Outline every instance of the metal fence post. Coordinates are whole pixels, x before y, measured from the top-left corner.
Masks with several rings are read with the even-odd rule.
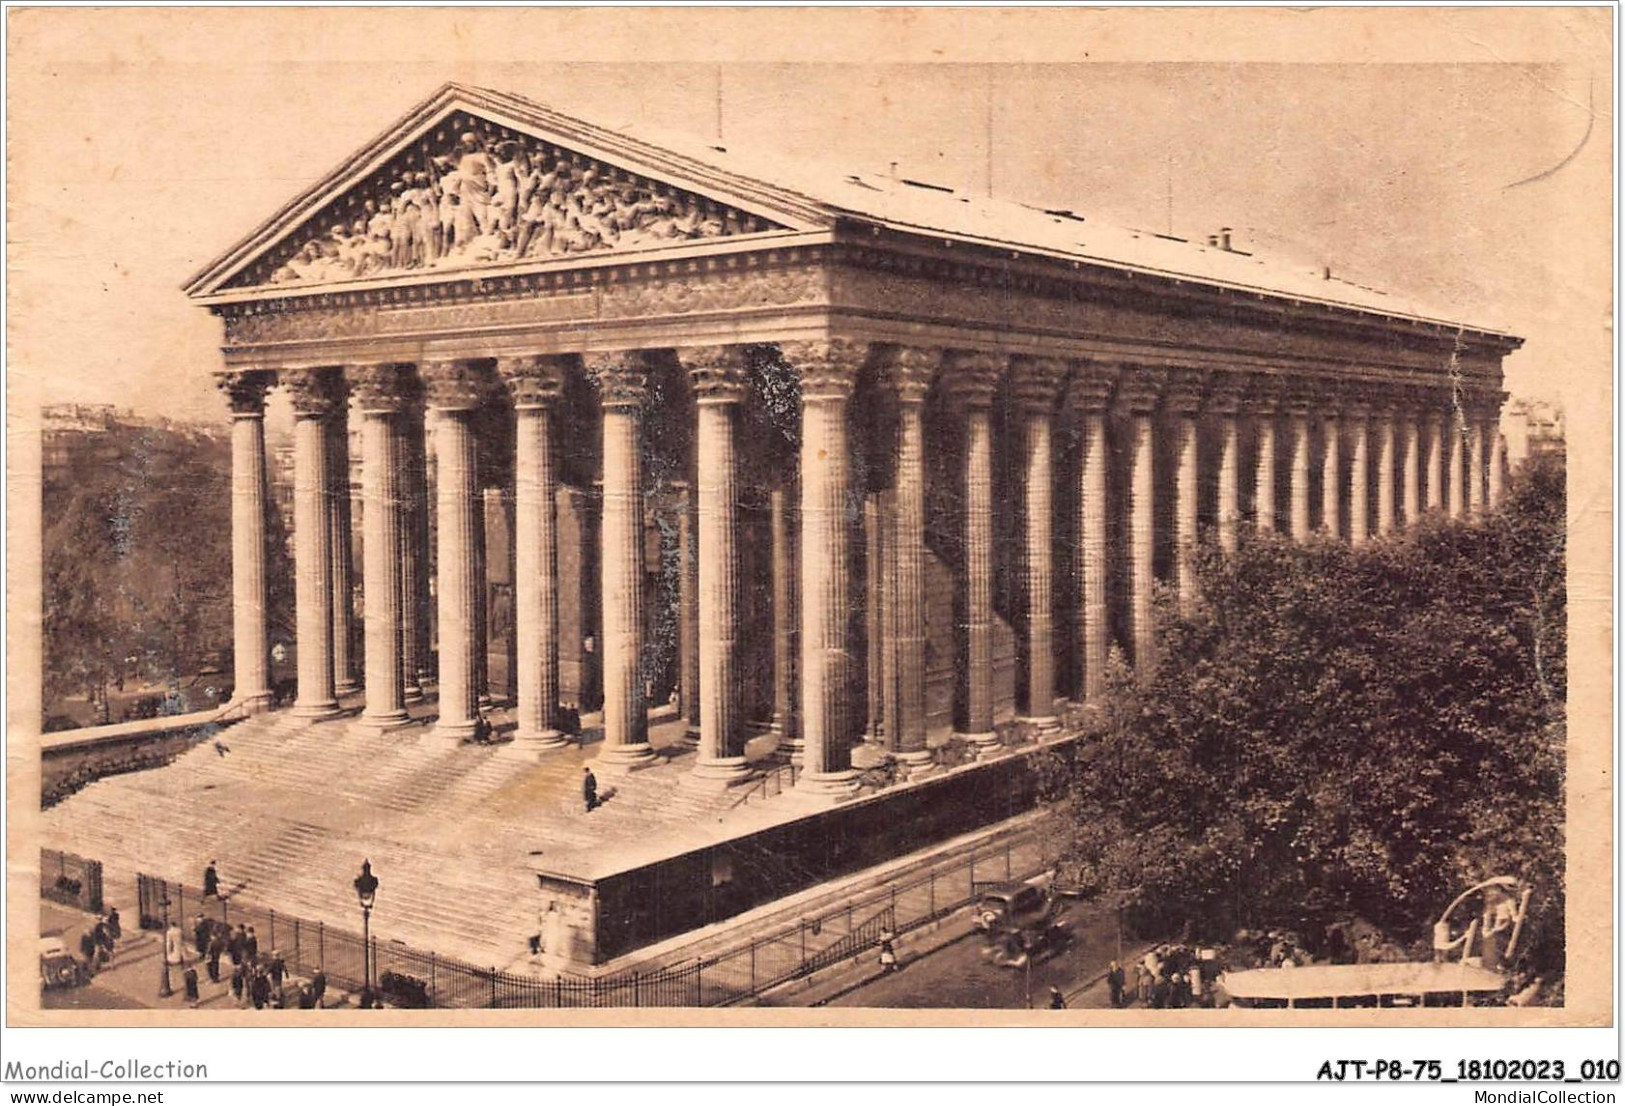
[[[325,923],[318,920],[318,967],[325,972]]]
[[[294,963],[298,966],[299,970],[303,971],[303,966],[300,943],[300,919],[295,916],[293,926],[293,937]]]
[[[555,976],[554,983],[554,1008],[563,1008],[562,996],[563,992],[563,983],[562,976]]]
[[[268,941],[270,950],[275,950],[277,946],[275,926],[276,915],[274,909],[269,911],[268,918],[269,918],[268,927],[269,937]]]
[[[1012,878],[1011,871],[1011,850],[1008,840],[1005,844],[1004,854],[1005,864],[1005,879],[1007,883]]]
[[[494,1009],[497,1005],[497,969],[494,964],[490,969],[491,989],[491,995],[490,1006]]]
[[[749,994],[754,996],[757,992],[757,941],[752,940],[749,946],[750,958],[750,989]]]
[[[437,988],[436,957],[435,953],[431,951],[429,955],[429,988],[431,1005],[438,1007]]]
[[[975,865],[976,857],[973,851],[969,859],[969,883],[971,895],[974,895],[975,875]]]
[[[935,901],[935,872],[933,868],[928,874],[928,917],[934,917],[936,912]]]
[[[634,971],[632,974],[632,984],[633,1006],[637,1007],[641,1006],[640,985],[640,974]]]

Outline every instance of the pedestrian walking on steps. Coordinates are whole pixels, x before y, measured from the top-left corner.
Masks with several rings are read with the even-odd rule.
[[[583,774],[582,790],[586,813],[594,810],[598,804],[597,787],[597,781],[590,768],[583,766]]]
[[[109,933],[114,941],[121,939],[122,931],[119,913],[116,907],[109,907],[106,920]]]
[[[207,897],[219,898],[219,879],[215,860],[211,859],[205,869],[203,876],[203,894]]]

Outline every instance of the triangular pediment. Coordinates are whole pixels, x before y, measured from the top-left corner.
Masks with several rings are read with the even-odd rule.
[[[196,298],[256,289],[289,290],[546,263],[604,254],[668,249],[713,239],[793,233],[828,227],[834,213],[803,197],[656,146],[564,116],[524,98],[448,85],[195,277],[185,290]]]

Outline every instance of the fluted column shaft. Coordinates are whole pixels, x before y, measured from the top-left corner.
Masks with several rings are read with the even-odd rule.
[[[899,412],[898,457],[894,502],[894,596],[895,707],[894,748],[906,765],[923,766],[931,762],[926,746],[926,692],[925,683],[926,607],[924,534],[926,517],[922,388],[902,394]]]
[[[1240,514],[1239,443],[1237,416],[1233,410],[1220,414],[1220,451],[1217,487],[1217,529],[1220,548],[1226,553],[1235,553],[1237,549]]]
[[[853,606],[848,515],[851,485],[846,409],[865,348],[836,342],[807,342],[781,346],[786,359],[799,370],[802,384],[802,420],[799,463],[800,507],[801,724],[804,737],[804,768],[797,787],[813,794],[843,794],[855,787],[855,775],[850,768],[852,661],[849,644]]]
[[[681,566],[679,582],[679,598],[680,693],[682,716],[685,720],[684,741],[691,746],[698,746],[701,726],[698,602],[697,478],[691,480],[684,497],[679,539]]]
[[[1369,478],[1369,423],[1367,415],[1363,411],[1354,414],[1348,419],[1351,439],[1349,538],[1351,545],[1363,545],[1370,538]]]
[[[1329,536],[1336,538],[1341,536],[1341,507],[1342,487],[1341,464],[1341,424],[1336,415],[1328,415],[1322,423],[1322,500],[1321,527]]]
[[[267,472],[264,430],[264,395],[269,383],[269,374],[251,371],[229,374],[219,381],[231,406],[232,490],[232,559],[234,687],[232,701],[253,710],[265,709],[272,701],[268,636],[266,550]]]
[[[1170,379],[1165,405],[1169,417],[1175,453],[1173,530],[1174,534],[1173,574],[1180,611],[1187,612],[1191,609],[1197,594],[1194,559],[1196,554],[1198,533],[1198,437],[1196,417],[1200,410],[1206,378],[1202,372],[1178,371]]]
[[[287,386],[294,404],[294,504],[298,694],[294,714],[303,717],[324,717],[337,713],[332,652],[333,597],[331,516],[328,503],[331,486],[330,435],[326,425],[335,405],[333,384],[327,372],[290,373]]]
[[[340,393],[328,422],[331,488],[327,499],[330,516],[333,600],[333,658],[336,694],[351,694],[358,689],[357,660],[354,656],[354,637],[351,470],[346,396]]]
[[[1463,462],[1465,428],[1453,416],[1449,424],[1448,460],[1448,513],[1453,520],[1464,517],[1466,506],[1466,481]]]
[[[500,361],[497,369],[513,398],[516,418],[514,465],[514,619],[516,631],[516,717],[515,746],[526,753],[562,747],[567,743],[558,726],[559,670],[559,612],[556,513],[557,478],[552,416],[562,390],[566,366],[560,358],[522,357]]]
[[[1394,478],[1395,474],[1395,431],[1393,415],[1390,411],[1383,410],[1375,414],[1378,452],[1377,475],[1377,509],[1376,530],[1379,535],[1387,535],[1393,531],[1395,524]]]
[[[1491,438],[1488,479],[1488,503],[1492,509],[1498,507],[1504,501],[1507,458],[1506,457],[1506,440],[1496,424],[1491,424],[1490,432]]]
[[[423,698],[422,683],[428,672],[427,578],[428,566],[427,533],[427,491],[423,416],[419,397],[413,396],[401,417],[400,446],[404,537],[402,541],[401,658],[404,703],[420,702]]]
[[[642,483],[642,408],[646,399],[647,373],[640,353],[621,353],[594,358],[589,364],[600,386],[602,414],[603,503],[601,524],[604,720],[604,743],[598,759],[614,764],[644,761],[653,755],[647,739],[647,706],[642,664],[644,629],[643,498]]]
[[[359,722],[366,727],[384,729],[405,724],[402,613],[404,595],[402,553],[407,538],[401,463],[404,455],[403,399],[395,379],[404,372],[394,365],[362,366],[352,371],[361,421],[363,516],[363,585],[365,600],[365,707]]]
[[[1082,606],[1083,687],[1086,701],[1097,699],[1104,691],[1110,636],[1107,590],[1107,475],[1108,459],[1105,415],[1099,406],[1085,407],[1082,418],[1083,456],[1080,468],[1080,591]]]
[[[991,421],[988,407],[978,402],[966,409],[964,478],[965,482],[964,559],[966,666],[966,726],[965,733],[982,745],[994,744],[993,657],[993,513],[992,492],[993,462]]]
[[[1483,422],[1475,414],[1468,423],[1466,495],[1468,510],[1475,515],[1482,512],[1484,504],[1484,472],[1485,434]]]
[[[1416,419],[1412,413],[1408,411],[1401,416],[1397,431],[1399,438],[1398,448],[1401,452],[1398,514],[1406,528],[1412,527],[1420,515],[1421,507],[1419,480],[1420,476],[1420,445]]]
[[[489,568],[487,554],[487,519],[485,491],[476,472],[474,491],[473,576],[475,586],[474,623],[474,672],[477,705],[482,708],[490,707],[493,701],[490,691],[489,660],[490,649],[489,626]]]
[[[1135,669],[1146,669],[1154,661],[1154,616],[1153,597],[1154,575],[1154,486],[1153,463],[1155,449],[1154,420],[1147,414],[1136,414],[1131,421],[1133,442],[1130,479],[1131,615]]]
[[[1276,422],[1273,408],[1267,408],[1257,416],[1257,460],[1255,472],[1255,519],[1257,530],[1265,533],[1274,532],[1276,524],[1275,494],[1277,465],[1276,436]]]
[[[790,515],[793,489],[782,483],[771,491],[772,577],[774,619],[774,706],[773,727],[794,759],[799,760],[802,748],[796,717],[796,698],[798,682],[795,675],[796,649],[795,560],[792,552],[793,528]]]
[[[1294,541],[1306,541],[1310,533],[1310,451],[1308,414],[1305,408],[1296,408],[1289,412],[1288,420],[1291,440],[1289,526],[1289,532]]]
[[[888,543],[884,533],[884,517],[880,493],[872,492],[864,497],[863,515],[864,559],[864,613],[866,677],[865,686],[867,700],[865,738],[871,742],[882,743],[891,721],[885,717],[884,656],[886,641],[884,629],[885,589],[883,577]]]
[[[438,412],[436,430],[437,482],[437,597],[439,636],[438,681],[439,707],[438,734],[458,741],[474,732],[478,693],[477,654],[477,612],[479,597],[475,543],[481,505],[477,484],[476,444],[469,410],[448,409]]]
[[[1048,358],[1019,357],[1011,364],[1011,392],[1020,418],[1022,535],[1021,546],[1023,647],[1020,651],[1024,669],[1018,682],[1018,712],[1044,729],[1056,729],[1053,608],[1053,413],[1058,392],[1067,374],[1066,363]]]
[[[739,576],[736,413],[745,393],[745,363],[741,349],[727,348],[683,351],[681,358],[694,383],[697,409],[698,608],[701,726],[695,774],[707,777],[734,777],[745,771],[744,740],[739,704],[740,581]]]
[[[1435,413],[1426,417],[1427,451],[1424,467],[1424,481],[1426,485],[1425,504],[1428,511],[1436,511],[1444,507],[1446,478],[1446,456],[1444,442],[1447,424],[1442,415]]]

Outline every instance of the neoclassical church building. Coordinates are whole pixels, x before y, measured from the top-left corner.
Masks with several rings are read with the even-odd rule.
[[[448,84],[195,276],[184,291],[223,325],[219,379],[232,420],[236,701],[270,711],[274,697],[267,616],[265,401],[271,388],[287,393],[294,415],[297,689],[276,731],[311,748],[410,741],[521,774],[573,756],[632,796],[647,765],[724,811],[772,772],[779,792],[760,803],[818,845],[797,868],[828,875],[1001,815],[944,786],[1076,733],[1070,722],[1099,693],[1114,651],[1131,667],[1153,663],[1158,614],[1194,598],[1190,555],[1199,542],[1378,540],[1436,512],[1458,517],[1494,503],[1503,491],[1502,360],[1521,339],[1421,314],[1384,293],[1244,253],[1225,231],[1196,242],[904,179],[759,162],[714,146],[654,146],[505,93]],[[706,816],[712,831],[530,850],[545,899],[567,903],[580,937],[572,959],[587,964],[785,892],[717,859],[731,823]],[[626,905],[654,889],[668,905],[654,921]],[[351,438],[359,444],[360,500],[348,496]],[[490,582],[504,558],[504,610],[492,610]]]

